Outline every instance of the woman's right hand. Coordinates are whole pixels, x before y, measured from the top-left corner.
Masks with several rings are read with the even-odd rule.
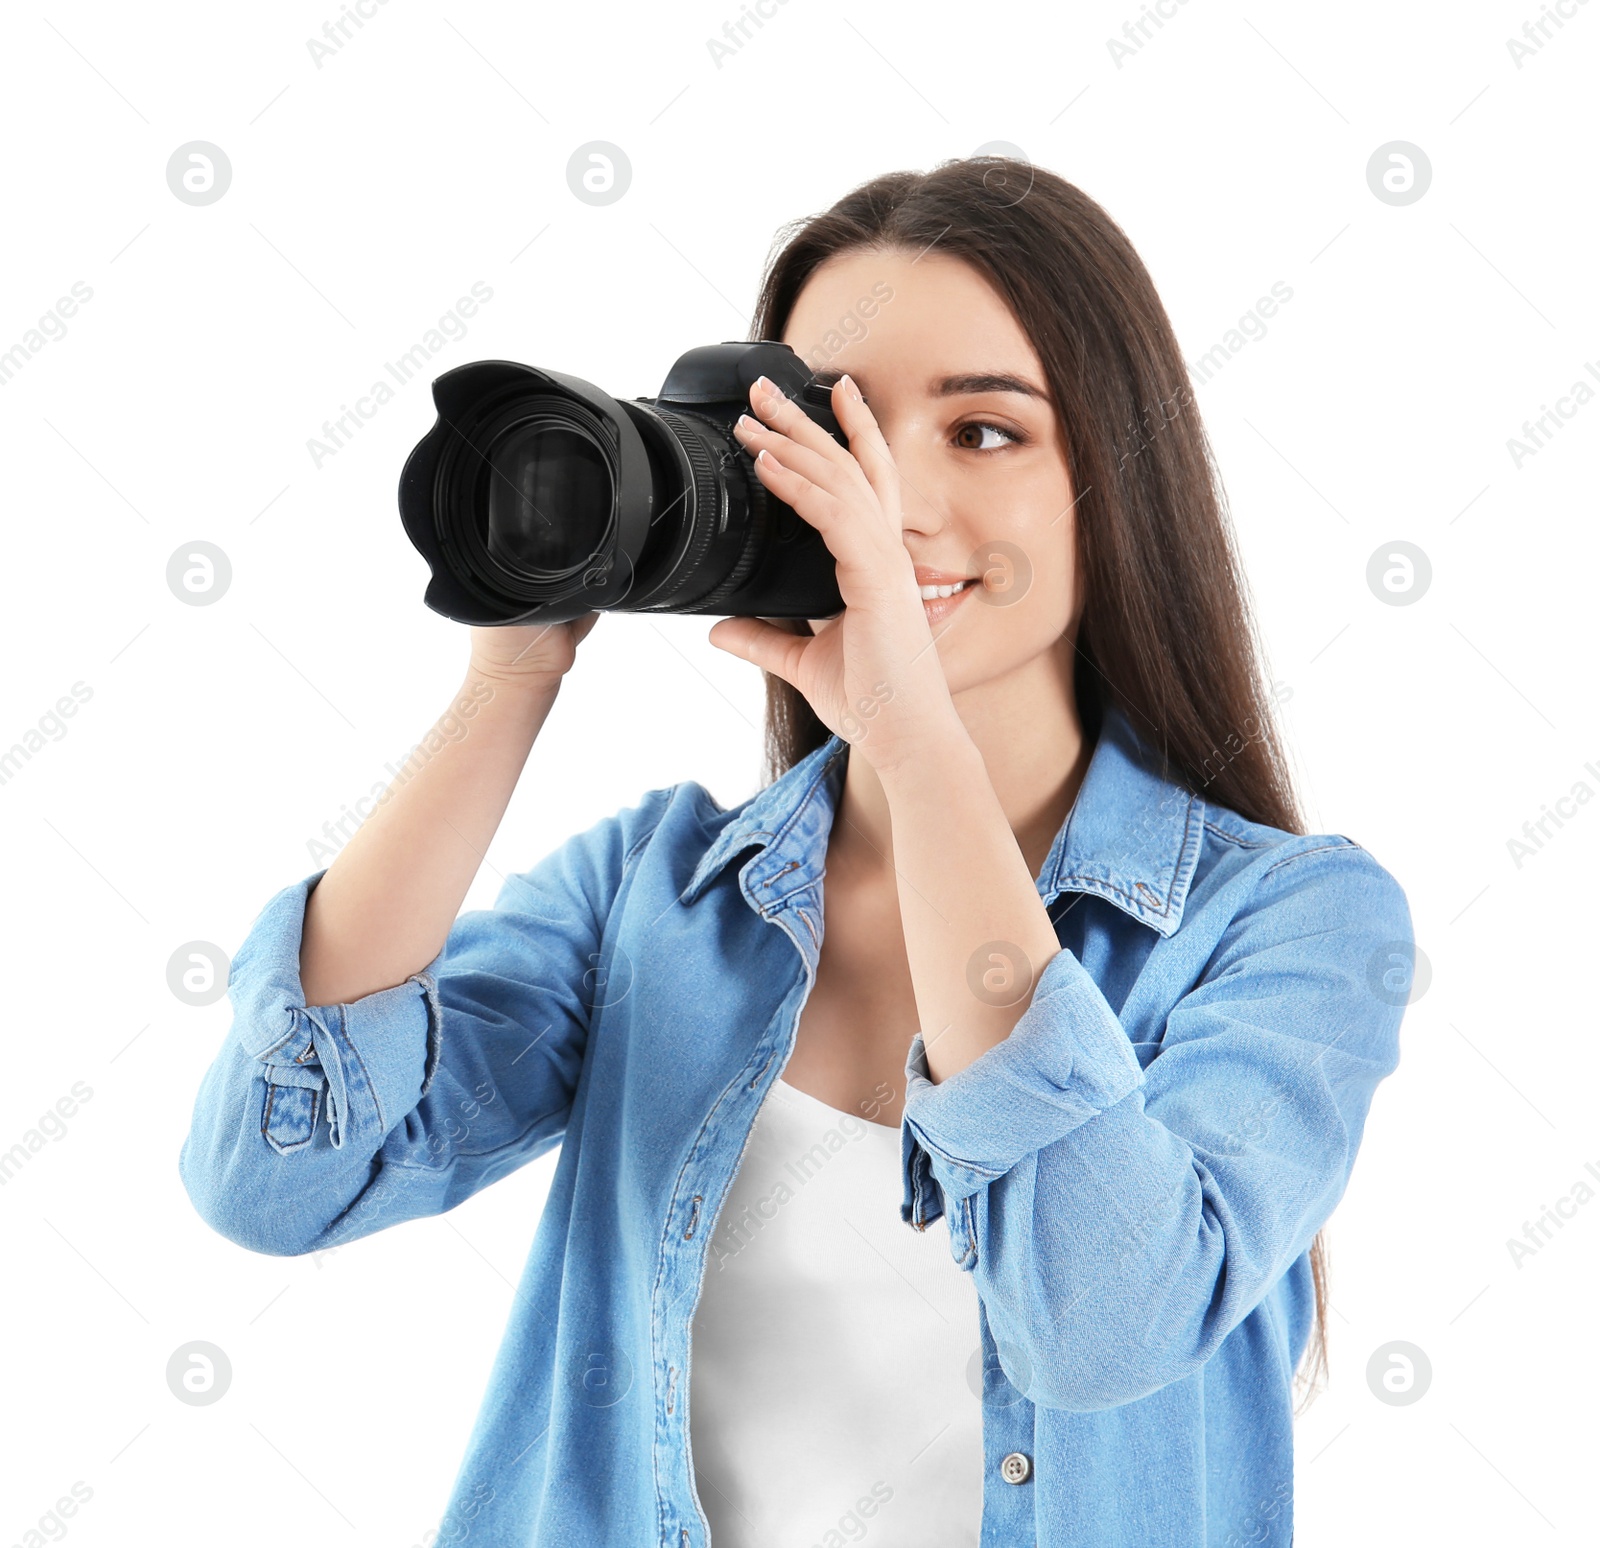
[[[471,628],[471,671],[501,683],[557,685],[575,662],[577,646],[590,631],[601,614],[593,610],[570,621],[554,624],[475,626]]]

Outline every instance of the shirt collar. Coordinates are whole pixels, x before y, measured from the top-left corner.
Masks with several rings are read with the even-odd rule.
[[[1160,775],[1152,750],[1119,707],[1109,704],[1081,788],[1047,855],[1035,885],[1047,907],[1064,890],[1097,895],[1167,937],[1178,929],[1199,857],[1204,806],[1200,796]],[[734,856],[754,846],[761,851],[740,870],[741,886],[748,901],[764,915],[776,910],[788,896],[821,879],[834,808],[842,789],[847,743],[835,734],[745,803],[733,810],[700,860],[679,900],[688,905]]]

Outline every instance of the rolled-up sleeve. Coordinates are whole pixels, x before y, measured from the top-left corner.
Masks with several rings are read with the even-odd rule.
[[[1142,1082],[1143,1073],[1120,1021],[1075,955],[1063,949],[1045,964],[1029,1006],[1007,1037],[940,1084],[931,1082],[922,1033],[916,1033],[907,1061],[906,1129],[924,1155],[919,1160],[919,1188],[930,1199],[929,1174],[949,1201],[956,1204],[1123,1098]],[[910,1205],[902,1209],[903,1218],[913,1218]],[[1070,1037],[1061,1036],[1063,1026],[1073,1029]]]
[[[1197,1370],[1308,1246],[1345,1191],[1375,1086],[1396,1067],[1404,1000],[1381,976],[1413,949],[1410,914],[1402,888],[1365,849],[1341,839],[1264,863],[1248,899],[1221,933],[1201,975],[1168,1011],[1158,1050],[1143,1069],[1120,1019],[1078,959],[1065,948],[1044,967],[1029,1006],[1007,1037],[941,1083],[931,1083],[920,1033],[908,1053],[903,1128],[903,1219],[919,1227],[946,1215],[953,1257],[975,1278],[1008,1377],[1037,1404],[1083,1412],[1130,1402]]]
[[[178,1162],[181,1179],[199,1214],[218,1232],[257,1252],[291,1256],[341,1244],[407,1219],[443,1212],[555,1145],[564,1131],[586,1050],[592,985],[604,968],[605,928],[629,860],[653,831],[671,791],[651,791],[644,801],[574,836],[529,871],[507,876],[493,907],[459,915],[437,957],[402,983],[343,1004],[311,1007],[304,999],[298,961],[307,902],[325,869],[280,890],[261,911],[232,962],[228,990],[233,1015],[221,1048],[203,1074]]]
[[[264,909],[231,966],[229,986],[234,1015],[231,1031],[242,1053],[257,1064],[267,1085],[260,1129],[269,1147],[281,1155],[310,1142],[318,1122],[326,1119],[330,1147],[375,1148],[429,1090],[436,1074],[443,1035],[437,976],[445,959],[445,948],[423,970],[398,985],[345,1004],[315,1007],[304,1004],[299,975],[299,952],[308,897],[326,871],[319,871],[277,893]],[[249,1046],[264,1036],[266,1046]]]

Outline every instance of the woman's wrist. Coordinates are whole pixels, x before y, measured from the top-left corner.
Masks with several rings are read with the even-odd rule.
[[[914,742],[902,738],[893,762],[885,765],[874,764],[874,770],[886,794],[892,799],[899,791],[909,792],[926,785],[930,779],[936,783],[964,764],[984,768],[980,752],[953,707],[950,713],[920,731]]]
[[[530,700],[553,700],[558,694],[564,674],[543,672],[527,673],[484,666],[474,661],[469,663],[462,690],[485,704],[494,700],[524,703]]]

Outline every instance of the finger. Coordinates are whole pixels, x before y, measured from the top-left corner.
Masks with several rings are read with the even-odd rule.
[[[752,390],[752,404],[759,403],[770,430],[783,434],[791,445],[768,440],[764,443],[787,465],[841,498],[863,483],[876,497],[886,531],[899,541],[902,523],[900,480],[888,443],[853,379],[847,373],[834,384],[831,403],[836,417],[850,444],[845,448],[791,400],[761,395],[759,382]],[[759,431],[747,436],[753,447],[762,444]]]
[[[836,418],[849,439],[850,450],[885,511],[898,530],[900,523],[900,477],[889,446],[869,406],[851,377],[846,373],[833,385],[833,405]]]
[[[848,449],[843,447],[796,403],[775,386],[768,378],[762,377],[750,388],[750,400],[753,412],[759,421],[782,433],[801,446],[839,466],[854,464]]]
[[[817,487],[842,500],[866,493],[868,489],[863,472],[846,449],[829,439],[838,458],[827,457],[800,444],[787,435],[746,416],[735,422],[735,436],[754,459],[762,449],[769,451],[783,466],[804,477]]]
[[[893,566],[910,564],[898,534],[885,521],[865,521],[851,514],[860,506],[842,501],[784,464],[764,447],[753,464],[764,486],[817,530],[836,562],[838,584],[845,603],[866,601],[870,594],[886,589],[884,578]],[[864,498],[874,499],[868,491]]]
[[[718,621],[709,632],[707,641],[717,648],[751,662],[798,688],[799,663],[809,642],[809,637],[795,635],[752,617],[731,617]]]
[[[771,449],[763,448],[755,455],[753,467],[765,486],[779,499],[793,508],[827,540],[833,532],[846,525],[841,520],[843,507],[837,497],[779,459]]]

